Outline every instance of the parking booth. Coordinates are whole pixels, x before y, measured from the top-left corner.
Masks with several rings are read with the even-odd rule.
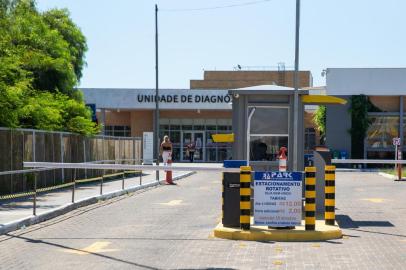
[[[233,107],[232,112],[232,122],[235,139],[232,153],[233,159],[244,160],[248,160],[254,171],[273,171],[278,170],[278,157],[281,147],[287,147],[287,170],[293,170],[293,136],[294,129],[293,125],[294,119],[294,89],[275,85],[263,85],[261,86],[250,87],[231,90],[229,92],[232,96]],[[298,151],[297,155],[298,161],[298,170],[303,170],[304,160],[304,125],[303,121],[304,105],[299,97],[298,146]],[[308,91],[300,90],[300,95],[307,95]]]
[[[326,173],[326,198],[323,191],[316,192],[316,167],[304,167],[304,101],[309,92],[305,90],[299,90],[298,108],[295,110],[295,90],[292,88],[273,85],[257,86],[230,90],[233,104],[232,119],[234,140],[232,157],[237,161],[245,160],[247,166],[241,164],[238,183],[236,178],[238,174],[228,175],[224,174],[223,183],[223,216],[222,223],[213,231],[216,237],[229,239],[252,240],[275,240],[288,241],[333,239],[341,237],[341,230],[335,225],[334,214],[334,186],[335,168],[327,168]],[[316,221],[316,204],[321,198],[326,200],[326,216],[325,221],[328,226],[324,226],[324,220]],[[295,111],[298,115],[297,129],[293,127]],[[297,132],[297,145],[294,153],[294,132]],[[235,211],[237,197],[240,199],[238,211]],[[292,158],[295,153],[296,166]],[[303,197],[307,199],[303,208]],[[236,217],[239,212],[239,221]],[[240,226],[236,229],[238,221]]]

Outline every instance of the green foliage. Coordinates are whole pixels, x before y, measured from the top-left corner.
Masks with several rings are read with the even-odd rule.
[[[67,10],[54,9],[41,14],[36,8],[34,0],[0,0],[0,125],[10,127],[23,127],[50,130],[57,130],[70,131],[88,135],[98,133],[98,128],[91,120],[91,113],[85,105],[80,91],[75,89],[82,75],[82,69],[85,65],[84,55],[87,49],[86,40],[80,30],[72,21]]]
[[[313,118],[314,123],[317,125],[317,129],[322,133],[324,134],[326,130],[326,106],[322,105],[320,106],[319,106],[314,115]]]
[[[320,133],[321,139],[321,141],[324,141],[326,130],[326,106],[322,105],[318,107],[318,108],[314,114],[313,118],[313,122],[315,123],[317,128]]]
[[[352,147],[352,158],[363,158],[364,150],[364,140],[369,127],[371,123],[368,117],[368,112],[377,112],[382,111],[371,103],[368,97],[364,95],[351,96],[351,107],[349,110],[351,114],[352,125],[350,130]]]

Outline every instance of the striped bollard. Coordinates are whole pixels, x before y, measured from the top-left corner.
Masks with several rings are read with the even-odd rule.
[[[240,169],[240,226],[242,230],[250,230],[250,223],[251,193],[251,186],[250,188],[251,180],[251,167],[249,166],[241,166]]]
[[[316,168],[314,167],[306,167],[305,170],[305,230],[315,230],[315,225],[316,217],[315,219],[316,205],[316,177],[315,179]]]
[[[325,166],[325,224],[328,225],[335,225],[335,172],[336,168],[335,166],[327,165],[329,166]]]
[[[222,173],[222,223],[224,226],[224,202],[225,190],[225,186],[224,173]]]

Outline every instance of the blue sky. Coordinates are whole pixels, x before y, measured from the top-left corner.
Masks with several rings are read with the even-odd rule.
[[[81,87],[102,87],[151,88],[155,87],[154,22],[154,6],[156,2],[161,10],[159,14],[160,64],[160,88],[189,88],[189,79],[202,79],[204,70],[230,70],[238,64],[245,66],[276,66],[280,62],[285,62],[286,66],[294,66],[294,40],[295,0],[272,0],[254,5],[205,11],[170,12],[163,9],[197,8],[246,3],[254,0],[207,0],[203,1],[169,0],[154,1],[146,0],[36,0],[41,11],[51,8],[68,8],[75,23],[80,27],[87,38],[89,49],[86,56],[87,63],[81,83]],[[325,81],[320,74],[323,69],[330,67],[406,67],[406,37],[405,33],[406,19],[406,0],[302,0],[300,52],[300,69],[312,71],[315,85],[324,85]]]

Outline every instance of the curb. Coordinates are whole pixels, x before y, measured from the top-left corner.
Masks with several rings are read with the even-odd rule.
[[[316,223],[317,230],[313,231],[306,231],[302,225],[300,229],[288,230],[267,229],[267,227],[259,226],[251,226],[250,231],[244,231],[239,228],[224,228],[220,222],[214,230],[214,236],[218,238],[233,240],[258,241],[294,242],[300,242],[323,241],[342,238],[342,232],[336,223],[334,226],[324,225],[324,221],[317,220]]]
[[[394,180],[398,178],[397,177],[393,175],[387,173],[381,172],[379,172],[378,175],[379,175],[386,178]]]
[[[163,184],[166,180],[161,180],[158,182],[154,182],[122,190],[114,191],[105,194],[92,197],[85,198],[72,203],[67,204],[46,212],[39,214],[35,216],[30,216],[25,218],[10,222],[0,226],[0,235],[1,235],[26,227],[48,220],[67,213],[76,209],[93,204],[116,197],[131,193],[144,189],[156,186]],[[197,172],[187,172],[189,173],[182,174],[173,178],[174,182],[192,175]]]

